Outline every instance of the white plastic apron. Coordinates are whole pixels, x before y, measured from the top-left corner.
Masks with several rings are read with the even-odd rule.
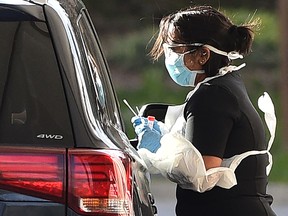
[[[275,138],[276,120],[274,106],[271,99],[266,92],[258,100],[258,106],[264,113],[264,117],[271,136],[266,150],[259,151],[257,150],[250,151],[223,160],[221,167],[213,168],[206,170],[202,156],[198,150],[183,136],[183,128],[185,128],[186,121],[183,116],[183,110],[185,105],[172,107],[168,109],[165,120],[165,126],[167,126],[170,132],[164,135],[161,140],[161,146],[155,154],[145,149],[139,149],[138,152],[144,160],[150,173],[155,174],[160,173],[183,188],[190,189],[200,192],[204,192],[211,189],[216,185],[220,187],[228,189],[237,184],[237,180],[235,174],[236,169],[243,159],[251,155],[264,154],[268,153],[269,159],[269,164],[266,170],[267,175],[269,174],[272,164],[272,156],[269,151]],[[195,92],[199,86],[196,86],[193,92]]]

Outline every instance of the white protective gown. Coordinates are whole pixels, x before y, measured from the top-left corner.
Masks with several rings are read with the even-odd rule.
[[[264,113],[264,117],[271,136],[266,150],[260,151],[256,150],[250,151],[228,158],[224,158],[221,167],[213,168],[206,170],[203,159],[200,152],[193,146],[193,144],[184,137],[184,133],[186,122],[183,115],[185,104],[177,106],[173,106],[169,107],[166,114],[164,127],[166,132],[160,140],[161,146],[156,153],[152,153],[146,149],[139,149],[138,152],[145,162],[151,174],[158,174],[160,173],[165,177],[176,183],[184,189],[191,189],[200,192],[204,192],[211,189],[216,185],[220,187],[228,189],[237,184],[237,180],[235,174],[236,169],[243,159],[251,155],[264,154],[268,154],[269,158],[269,164],[266,170],[267,175],[269,174],[272,164],[272,157],[269,151],[275,138],[276,120],[274,106],[269,95],[265,92],[258,100],[258,106]]]

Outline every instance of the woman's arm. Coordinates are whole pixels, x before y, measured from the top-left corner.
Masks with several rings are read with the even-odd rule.
[[[212,156],[202,156],[203,158],[206,170],[210,169],[211,168],[220,167],[222,162],[222,159],[218,157]]]
[[[201,86],[195,94],[191,97],[186,106],[184,112],[184,117],[186,117],[186,123],[185,138],[187,139],[198,149],[202,156],[207,170],[211,168],[220,167],[224,156],[227,141],[234,124],[240,114],[238,102],[234,96],[224,88],[214,85],[209,85],[205,86]]]

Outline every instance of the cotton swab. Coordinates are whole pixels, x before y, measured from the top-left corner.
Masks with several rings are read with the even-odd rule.
[[[123,101],[131,111],[135,116],[138,116],[136,113],[129,104],[127,100],[125,99],[123,99]]]

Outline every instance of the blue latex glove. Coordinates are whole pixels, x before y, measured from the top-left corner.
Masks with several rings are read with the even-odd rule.
[[[158,127],[159,131],[153,128],[152,129],[148,126],[148,122],[147,118],[141,117],[133,117],[131,120],[135,129],[135,132],[138,136],[138,144],[137,148],[139,149],[141,148],[145,148],[154,153],[159,149],[161,145],[160,144],[161,135],[159,125]],[[156,125],[154,121],[154,125],[152,126]]]
[[[135,127],[135,132],[138,136],[139,133],[137,129],[136,131],[136,126],[141,125],[139,124],[148,125],[148,119],[145,117],[133,116],[135,117],[132,117],[131,121],[133,125],[134,129]],[[154,129],[160,133],[161,135],[161,131],[157,120],[155,120],[153,124],[153,129]]]

